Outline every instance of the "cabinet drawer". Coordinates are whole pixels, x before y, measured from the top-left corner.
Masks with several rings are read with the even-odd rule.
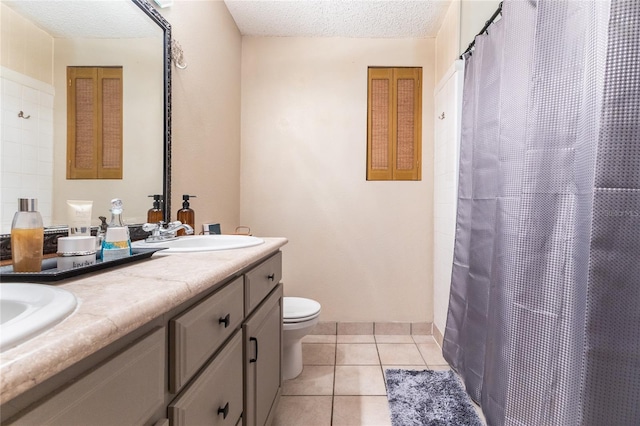
[[[273,256],[268,259],[245,274],[245,316],[249,315],[276,286],[280,281],[282,277],[282,253],[278,252]]]
[[[169,407],[169,416],[172,426],[196,425],[233,426],[237,424],[243,409],[242,358],[242,335],[239,330],[232,339],[204,370]]]
[[[176,392],[199,370],[209,357],[213,355],[224,342],[240,325],[243,319],[243,278],[239,277],[192,308],[169,322],[170,338],[170,376],[169,387],[171,392]]]
[[[166,357],[165,337],[166,329],[162,327],[149,334],[67,387],[55,392],[53,396],[24,415],[6,424],[19,425],[99,425],[112,426],[116,420],[118,425],[148,425],[154,413],[164,405]]]

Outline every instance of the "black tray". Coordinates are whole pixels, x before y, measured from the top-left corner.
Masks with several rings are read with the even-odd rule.
[[[0,281],[5,282],[52,282],[79,276],[84,274],[125,264],[139,261],[150,257],[156,252],[165,248],[132,248],[132,256],[110,261],[104,261],[97,259],[95,264],[77,268],[62,270],[57,270],[57,258],[44,259],[42,263],[42,272],[13,272],[13,266],[11,265],[0,267]]]

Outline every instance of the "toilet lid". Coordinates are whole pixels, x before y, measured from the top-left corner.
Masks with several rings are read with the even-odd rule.
[[[299,297],[284,297],[283,306],[283,317],[285,322],[298,320],[316,316],[320,312],[321,306],[319,303],[313,300]]]

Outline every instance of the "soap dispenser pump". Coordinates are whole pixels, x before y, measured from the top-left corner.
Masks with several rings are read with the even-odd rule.
[[[147,217],[147,223],[157,223],[162,222],[164,218],[163,211],[161,207],[162,196],[159,194],[154,194],[147,197],[153,197],[153,207],[148,210]]]
[[[177,220],[184,224],[188,225],[195,229],[195,214],[194,210],[190,208],[189,199],[197,197],[194,195],[190,195],[184,194],[182,198],[183,200],[182,209],[178,210],[177,215]],[[177,236],[185,235],[185,231],[182,229],[177,232]]]

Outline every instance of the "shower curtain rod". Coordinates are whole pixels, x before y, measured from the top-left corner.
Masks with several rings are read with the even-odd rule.
[[[484,26],[481,30],[476,36],[476,37],[486,32],[488,28],[501,13],[502,11],[503,2],[500,2],[497,9],[493,14],[488,21],[486,21]],[[469,45],[465,51],[459,56],[459,59],[463,59],[466,54],[472,50],[475,44],[475,36],[474,39]]]

